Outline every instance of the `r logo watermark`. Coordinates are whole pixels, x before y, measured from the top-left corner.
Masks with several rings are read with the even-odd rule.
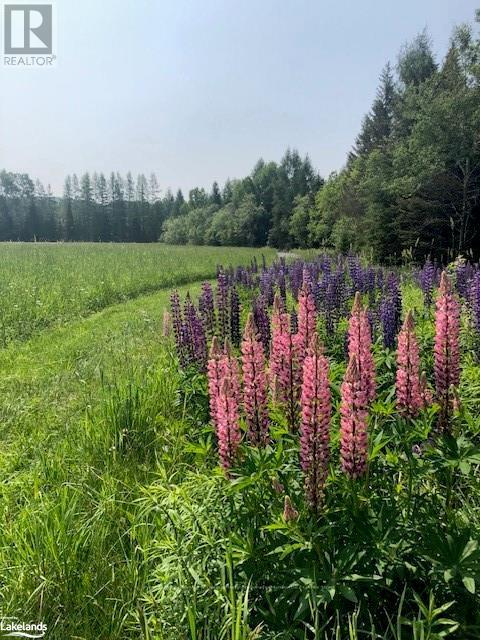
[[[51,66],[55,63],[56,57],[54,50],[54,13],[52,4],[31,3],[3,4],[3,65],[14,67],[42,67]]]

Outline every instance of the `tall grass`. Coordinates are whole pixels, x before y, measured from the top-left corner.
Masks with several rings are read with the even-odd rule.
[[[273,250],[267,249],[261,251],[247,248],[200,247],[133,244],[69,244],[1,243],[0,248],[0,346],[4,346],[13,340],[24,340],[41,330],[54,324],[66,323],[74,318],[81,317],[127,299],[158,290],[214,277],[217,264],[232,265],[249,263],[255,254],[259,258],[262,251],[267,257],[273,255]]]

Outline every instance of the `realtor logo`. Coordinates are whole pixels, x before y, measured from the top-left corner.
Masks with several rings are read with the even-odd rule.
[[[40,54],[44,55],[52,54],[52,4],[5,4],[4,9],[4,54],[10,55]]]
[[[3,20],[3,48],[1,60],[4,67],[22,68],[54,67],[56,63],[56,12],[54,3],[44,4],[40,1],[31,0],[26,4],[3,4],[2,8]]]

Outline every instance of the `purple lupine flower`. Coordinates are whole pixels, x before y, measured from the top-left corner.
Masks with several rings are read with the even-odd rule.
[[[380,319],[383,330],[383,340],[385,347],[394,348],[396,336],[400,327],[402,303],[401,302],[401,296],[398,278],[394,272],[388,274],[386,284],[384,295],[380,305]]]
[[[170,298],[172,323],[174,334],[177,354],[183,367],[183,333],[182,316],[178,291],[174,290],[171,294]]]
[[[229,289],[227,275],[222,271],[218,273],[217,280],[216,302],[217,306],[217,330],[222,344],[229,335],[229,318],[228,297]]]
[[[476,329],[480,334],[480,271],[476,271],[473,276],[470,284],[469,291],[469,305],[472,313],[474,324]]]
[[[187,293],[184,308],[184,320],[182,328],[182,334],[183,350],[188,364],[196,364],[202,372],[206,369],[207,359],[207,345],[204,327],[195,307],[191,300],[189,293]]]
[[[234,286],[230,292],[230,336],[232,344],[237,348],[240,344],[240,303],[238,294],[237,290]]]
[[[419,283],[422,290],[426,307],[430,307],[432,300],[433,289],[434,285],[435,273],[435,268],[432,262],[428,258],[423,267],[420,271],[419,276]]]
[[[286,304],[286,286],[285,269],[286,268],[282,267],[279,273],[278,278],[278,284],[280,296],[285,304]]]
[[[273,273],[269,270],[263,270],[260,276],[260,293],[263,298],[268,306],[270,306],[273,304],[274,296],[274,278]]]
[[[392,300],[388,297],[385,297],[382,301],[380,307],[380,320],[382,325],[384,346],[390,348],[394,348],[395,344],[396,332],[397,326],[395,310]]]
[[[363,291],[363,283],[362,270],[359,259],[355,256],[349,253],[348,260],[348,265],[349,273],[352,283],[351,292],[352,296],[356,291]]]
[[[344,270],[333,271],[327,278],[327,281],[324,302],[324,307],[326,326],[327,332],[331,335],[334,333],[335,327],[339,319],[345,315],[346,287],[345,289]]]
[[[271,332],[270,329],[270,319],[267,310],[267,306],[263,296],[259,296],[253,300],[253,314],[255,325],[256,326],[266,355],[269,353]]]
[[[199,298],[199,311],[202,319],[206,334],[210,340],[215,330],[215,318],[214,297],[213,290],[209,282],[204,282],[202,285],[202,292]]]
[[[289,276],[291,292],[295,300],[299,299],[298,298],[298,293],[302,285],[303,279],[303,261],[297,261],[290,266]]]
[[[456,288],[459,295],[464,299],[468,299],[470,285],[475,272],[473,266],[469,263],[462,261],[457,264],[456,271]]]

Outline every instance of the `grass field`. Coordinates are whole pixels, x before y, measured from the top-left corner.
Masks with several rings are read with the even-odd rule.
[[[366,484],[347,483],[333,467],[329,474],[324,518],[313,520],[304,503],[296,437],[289,433],[278,408],[271,415],[272,443],[264,452],[243,444],[242,459],[229,481],[220,468],[208,410],[205,376],[195,370],[180,370],[172,338],[162,338],[163,312],[169,305],[170,287],[176,284],[183,300],[188,290],[194,299],[200,294],[202,279],[213,280],[217,263],[249,263],[256,251],[205,248],[1,245],[14,287],[21,291],[21,278],[14,270],[14,255],[22,255],[45,300],[54,291],[47,323],[32,324],[30,334],[15,331],[0,353],[0,518],[0,613],[27,622],[46,622],[48,638],[86,640],[313,640],[430,640],[475,638],[478,628],[471,616],[478,602],[478,534],[480,530],[479,441],[480,372],[466,312],[463,318],[462,343],[461,413],[455,417],[455,436],[420,456],[412,456],[411,444],[426,438],[437,416],[435,405],[412,424],[396,416],[394,399],[394,351],[383,348],[380,335],[374,344],[379,394],[371,412],[371,467]],[[402,286],[403,311],[415,310],[424,366],[432,380],[433,313],[424,307],[422,293],[409,274]],[[345,370],[344,319],[333,336],[326,335],[323,316],[319,323],[329,356],[334,409],[338,410],[341,380]],[[89,308],[81,291],[74,313],[59,294],[68,288],[63,278],[92,292],[100,288],[105,272],[114,285],[116,303],[104,298],[99,311]],[[289,523],[282,517],[283,497],[271,485],[279,477],[300,511],[300,521]],[[240,288],[243,325],[253,292]],[[338,448],[338,418],[334,416],[334,456]],[[85,256],[82,268],[74,269],[74,256]],[[165,258],[158,280],[153,266]],[[148,281],[154,292],[139,293]]]
[[[140,295],[213,277],[218,264],[225,262],[232,265],[248,264],[254,255],[271,256],[275,253],[268,249],[257,251],[250,249],[233,247],[226,250],[218,247],[179,247],[156,244],[147,245],[123,244],[71,244],[7,243],[0,247],[0,343],[4,346],[13,340],[25,340],[47,327],[67,323],[74,319],[88,315],[109,306]]]
[[[262,253],[271,258],[272,250],[171,247],[156,245],[66,245],[8,244],[0,246],[3,336],[6,346],[0,351],[1,479],[0,511],[3,524],[0,534],[0,598],[2,615],[48,622],[50,638],[108,638],[131,637],[126,629],[139,627],[136,603],[146,577],[141,561],[126,556],[131,516],[144,485],[153,479],[155,467],[151,460],[125,458],[111,449],[117,435],[104,431],[125,425],[109,425],[109,418],[123,407],[143,429],[142,420],[159,419],[157,402],[161,394],[165,419],[178,415],[176,377],[165,373],[164,360],[171,358],[162,343],[162,318],[173,285],[197,295],[200,282],[215,276],[217,265],[249,264],[254,254],[260,262]],[[142,395],[129,399],[129,393]]]

